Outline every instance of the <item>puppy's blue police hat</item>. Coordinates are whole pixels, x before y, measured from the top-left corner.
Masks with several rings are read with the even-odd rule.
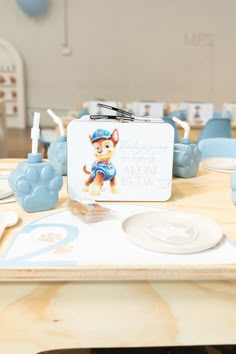
[[[111,138],[111,134],[112,135],[110,131],[103,129],[97,129],[92,135],[92,142],[94,142],[100,139],[107,139]]]

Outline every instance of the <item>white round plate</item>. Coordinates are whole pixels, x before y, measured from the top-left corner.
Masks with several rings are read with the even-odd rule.
[[[231,173],[235,170],[236,170],[236,159],[234,158],[222,158],[218,157],[216,158],[206,158],[202,159],[200,163],[201,167],[211,170],[222,172]]]
[[[122,227],[129,241],[143,248],[158,252],[180,254],[193,253],[203,251],[213,247],[219,243],[223,237],[223,231],[221,227],[211,219],[196,214],[174,211],[149,211],[147,212],[137,213],[125,219],[122,223]]]

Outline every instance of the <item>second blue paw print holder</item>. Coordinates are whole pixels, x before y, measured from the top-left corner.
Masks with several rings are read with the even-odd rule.
[[[60,117],[59,117],[50,109],[47,110],[47,111],[49,115],[53,118],[54,122],[58,125],[60,133],[60,136],[59,136],[57,141],[53,141],[50,145],[48,151],[48,158],[51,163],[56,171],[60,174],[64,176],[68,175],[67,174],[67,139],[65,135],[63,123]]]
[[[184,129],[184,136],[179,143],[175,143],[174,146],[173,169],[173,175],[177,177],[186,178],[191,178],[197,176],[198,171],[201,157],[200,151],[199,150],[197,144],[192,144],[189,138],[189,132],[190,128],[188,124],[175,117],[171,118]]]

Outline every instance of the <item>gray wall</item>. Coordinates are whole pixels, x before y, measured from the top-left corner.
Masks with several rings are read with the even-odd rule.
[[[25,67],[27,109],[44,111],[48,108],[53,108],[59,115],[76,108],[79,102],[99,97],[109,100],[117,100],[125,102],[142,99],[168,102],[191,101],[213,102],[216,110],[220,110],[223,103],[236,100],[236,19],[236,0],[230,0],[66,0],[51,0],[49,9],[43,16],[29,17],[20,10],[15,0],[0,0],[0,36],[13,44],[22,55]],[[66,56],[62,54],[62,44],[67,39],[73,54]],[[45,115],[43,123],[47,125],[50,120]],[[67,2],[67,22],[64,10]]]

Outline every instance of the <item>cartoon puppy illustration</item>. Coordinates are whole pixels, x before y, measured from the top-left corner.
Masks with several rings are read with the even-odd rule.
[[[84,191],[88,193],[90,184],[91,184],[90,193],[92,195],[97,196],[101,195],[102,187],[105,181],[110,181],[111,193],[118,193],[117,183],[116,178],[116,169],[111,161],[117,144],[119,140],[118,130],[116,129],[111,133],[110,131],[102,129],[97,129],[93,134],[89,136],[90,141],[93,146],[95,155],[96,161],[92,164],[91,171],[87,171],[86,165],[82,168],[85,173],[90,175],[86,182],[85,181]]]

